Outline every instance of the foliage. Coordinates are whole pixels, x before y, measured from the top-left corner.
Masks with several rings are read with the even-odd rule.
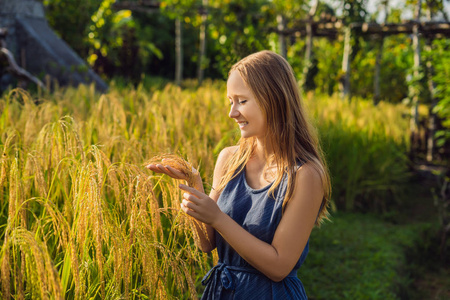
[[[212,67],[218,70],[224,79],[226,78],[230,67],[240,59],[254,52],[269,48],[269,42],[266,36],[268,32],[267,28],[269,23],[274,16],[269,14],[269,7],[266,1],[260,0],[238,1],[240,0],[223,0],[219,1],[212,1],[211,6],[209,24],[209,28],[211,39],[219,42],[214,44],[215,48],[215,52],[214,59],[211,63]]]
[[[439,100],[433,110],[442,120],[442,124],[444,128],[436,133],[436,137],[438,138],[438,143],[442,146],[446,141],[450,141],[450,40],[446,39],[436,40],[433,44],[436,49],[431,53],[429,54],[433,60],[433,64],[435,73],[433,79],[436,85],[435,96]]]
[[[408,96],[408,87],[405,81],[407,75],[406,70],[409,70],[412,63],[412,52],[409,46],[410,42],[406,36],[394,36],[384,38],[382,53],[380,64],[380,98],[386,101],[393,102],[399,102]],[[351,93],[364,98],[373,98],[374,90],[374,80],[376,57],[380,50],[379,47],[380,39],[368,40],[360,38],[359,43],[361,50],[355,56],[351,63],[351,72],[350,76],[351,84]],[[337,48],[343,47],[338,43]]]
[[[114,0],[97,0],[77,1],[45,0],[49,22],[58,33],[84,58],[100,73],[109,78],[120,76],[131,79],[136,85],[143,74],[173,78],[175,69],[174,32],[173,18],[182,18],[183,34],[184,78],[195,78],[198,58],[198,32],[203,11],[201,0],[168,0],[160,2],[161,11],[150,14],[136,12],[112,10]],[[280,0],[273,1],[261,0],[244,1],[230,0],[210,0],[207,11],[207,39],[205,65],[205,77],[225,79],[230,66],[241,58],[253,52],[264,49],[278,50],[278,35],[272,31],[277,25],[277,15],[284,16],[287,28],[298,27],[307,16],[311,3],[304,1]],[[418,84],[413,93],[421,93],[421,97],[427,97],[423,79],[417,79],[407,75],[412,72],[412,51],[410,46],[411,40],[406,34],[385,37],[381,66],[380,89],[380,98],[392,102],[399,102],[408,96],[408,86],[415,85],[407,81],[408,77]],[[343,48],[341,35],[335,41],[322,38],[314,38],[313,60],[317,63],[308,81],[320,91],[330,95],[338,91]],[[358,32],[354,31],[351,71],[351,95],[367,98],[373,95],[373,78],[376,57],[379,47],[379,40],[362,38]],[[346,23],[373,20],[378,12],[371,16],[367,10],[367,0],[347,0],[339,3],[324,4],[320,2],[315,20],[337,17]],[[299,79],[303,80],[304,54],[304,37],[291,36],[286,38],[288,54],[287,59],[292,65]],[[442,1],[423,1],[423,11],[435,15],[443,10]],[[390,7],[387,22],[400,22],[402,10]],[[440,60],[435,59],[434,63],[437,69],[446,67]],[[415,1],[409,1],[406,5],[413,10]]]
[[[363,22],[367,20],[368,14],[366,10],[367,2],[367,0],[344,0],[343,3],[343,16],[344,22],[348,24],[354,22]]]
[[[148,26],[140,22],[136,22],[129,10],[114,11],[113,7],[115,0],[62,1],[57,0],[45,0],[46,14],[50,24],[61,37],[82,57],[93,67],[95,71],[110,78],[117,75],[124,76],[135,82],[139,81],[140,75],[152,59],[159,60],[163,58],[163,52],[149,39],[156,30],[157,26]]]
[[[160,2],[161,12],[167,15],[172,19],[179,18],[184,19],[189,22],[191,18],[197,15],[196,9],[198,9],[201,4],[199,0],[165,0]]]
[[[112,7],[116,0],[104,0],[100,5],[98,9],[91,17],[92,22],[88,36],[90,45],[90,49],[88,61],[96,71],[110,76],[117,75],[125,76],[137,83],[143,70],[142,63],[146,64],[153,55],[159,59],[163,57],[162,53],[153,43],[148,40],[148,29],[135,21],[130,10],[114,11]]]
[[[325,299],[406,299],[411,295],[408,291],[410,284],[408,262],[404,254],[423,241],[420,236],[427,226],[422,224],[414,225],[395,225],[387,223],[371,215],[363,215],[344,213],[337,213],[332,216],[332,223],[325,224],[319,229],[314,229],[310,238],[310,252],[306,261],[300,270],[298,275],[304,285],[309,298],[314,300]]]
[[[89,39],[88,35],[90,30],[89,26],[91,23],[91,16],[95,13],[102,2],[102,0],[86,0],[82,1],[74,0],[42,0],[46,10],[46,16],[50,26],[59,34],[61,38],[65,41],[83,58],[87,58],[89,53]]]
[[[101,74],[109,78],[119,76],[131,79],[136,85],[143,74],[173,78],[175,66],[174,18],[181,18],[183,28],[183,78],[195,78],[198,58],[199,30],[202,13],[207,13],[205,77],[225,79],[230,66],[241,58],[253,52],[264,49],[278,50],[278,35],[273,31],[277,26],[277,16],[282,15],[285,19],[287,28],[298,27],[307,16],[311,3],[304,1],[278,0],[274,1],[260,0],[245,1],[229,0],[210,0],[206,11],[202,9],[202,0],[168,0],[160,2],[161,11],[150,14],[133,11],[116,11],[112,9],[114,0],[88,0],[79,5],[78,1],[45,0],[49,22],[66,41]],[[380,89],[381,99],[392,102],[400,102],[409,95],[407,77],[419,84],[414,91],[427,98],[426,89],[421,88],[425,80],[408,77],[408,72],[412,72],[412,61],[411,38],[405,34],[385,37],[381,65]],[[330,95],[338,91],[343,48],[342,36],[338,35],[336,40],[314,38],[313,59],[317,64],[308,80],[310,86]],[[364,38],[355,30],[352,34],[351,95],[367,98],[373,95],[374,68],[380,40]],[[339,3],[319,4],[315,20],[337,18],[346,23],[367,21],[376,17],[368,14],[366,0],[347,0]],[[305,43],[303,35],[286,37],[288,58],[300,80],[303,76]],[[433,15],[442,10],[442,1],[423,1],[424,12],[430,11]],[[401,22],[401,9],[390,8],[387,22]],[[433,60],[438,68],[445,68],[441,61]],[[407,6],[414,9],[415,1],[409,1]]]
[[[317,91],[321,94],[327,94],[331,96],[338,91],[339,72],[335,71],[341,69],[342,62],[341,61],[343,48],[343,44],[335,41],[334,42],[323,38],[319,39],[314,39],[314,49],[320,49],[320,51],[315,51],[315,55],[318,62],[318,72],[315,78],[315,82],[317,86]]]
[[[393,205],[405,186],[408,176],[408,160],[406,155],[409,143],[407,134],[408,120],[402,116],[408,111],[404,105],[393,106],[383,102],[375,107],[371,101],[356,99],[350,103],[337,98],[316,97],[307,102],[313,113],[322,139],[324,151],[331,171],[333,187],[333,200],[339,208],[350,210],[358,209],[376,211],[385,211]]]

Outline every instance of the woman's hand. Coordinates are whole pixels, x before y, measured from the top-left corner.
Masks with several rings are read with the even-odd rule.
[[[187,176],[182,172],[181,171],[167,165],[159,164],[150,164],[145,167],[157,173],[162,173],[167,175],[175,179],[187,180]],[[194,168],[193,173],[194,171],[198,173]],[[164,163],[164,159],[163,158],[162,163]]]
[[[215,201],[205,194],[195,189],[182,184],[178,186],[184,191],[183,198],[181,205],[182,210],[187,214],[204,223],[210,225],[214,227],[213,223],[217,222],[223,213],[218,206]]]
[[[157,173],[165,174],[175,179],[186,180],[189,185],[203,192],[203,185],[202,180],[200,174],[196,169],[192,167],[191,174],[187,174],[187,172],[183,170],[182,166],[178,169],[167,164],[165,166],[164,163],[166,159],[162,159],[162,164],[150,164],[145,167]]]

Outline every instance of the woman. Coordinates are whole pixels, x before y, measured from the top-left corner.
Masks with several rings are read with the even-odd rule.
[[[200,237],[200,249],[208,253],[217,246],[219,258],[219,263],[209,271],[202,282],[206,287],[202,299],[307,299],[303,285],[297,277],[297,271],[306,258],[309,238],[312,228],[326,218],[330,188],[329,176],[321,152],[316,133],[309,123],[302,105],[297,83],[291,67],[285,59],[271,51],[262,51],[244,58],[231,68],[227,84],[227,96],[230,102],[230,118],[235,120],[241,131],[240,145],[226,148],[219,154],[214,171],[213,188],[209,196],[204,193],[201,177],[197,175],[197,182],[194,187],[179,185],[184,192],[181,208],[184,212],[206,225],[206,233],[197,226]],[[146,166],[155,172],[164,173],[176,179],[187,179],[181,172],[171,167],[160,164]]]

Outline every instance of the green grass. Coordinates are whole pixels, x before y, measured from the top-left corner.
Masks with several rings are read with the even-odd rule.
[[[325,224],[319,229],[314,229],[310,239],[310,252],[305,263],[299,271],[299,277],[303,283],[310,299],[400,299],[406,295],[411,283],[409,262],[407,253],[414,249],[421,240],[421,233],[429,226],[424,223],[412,225],[395,225],[372,215],[348,213],[337,213],[332,216],[332,221]]]

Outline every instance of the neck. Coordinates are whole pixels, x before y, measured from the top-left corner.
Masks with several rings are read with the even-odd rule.
[[[256,147],[254,153],[255,158],[266,161],[268,161],[269,157],[273,154],[273,149],[271,144],[267,139],[263,139],[257,138],[256,141]]]

